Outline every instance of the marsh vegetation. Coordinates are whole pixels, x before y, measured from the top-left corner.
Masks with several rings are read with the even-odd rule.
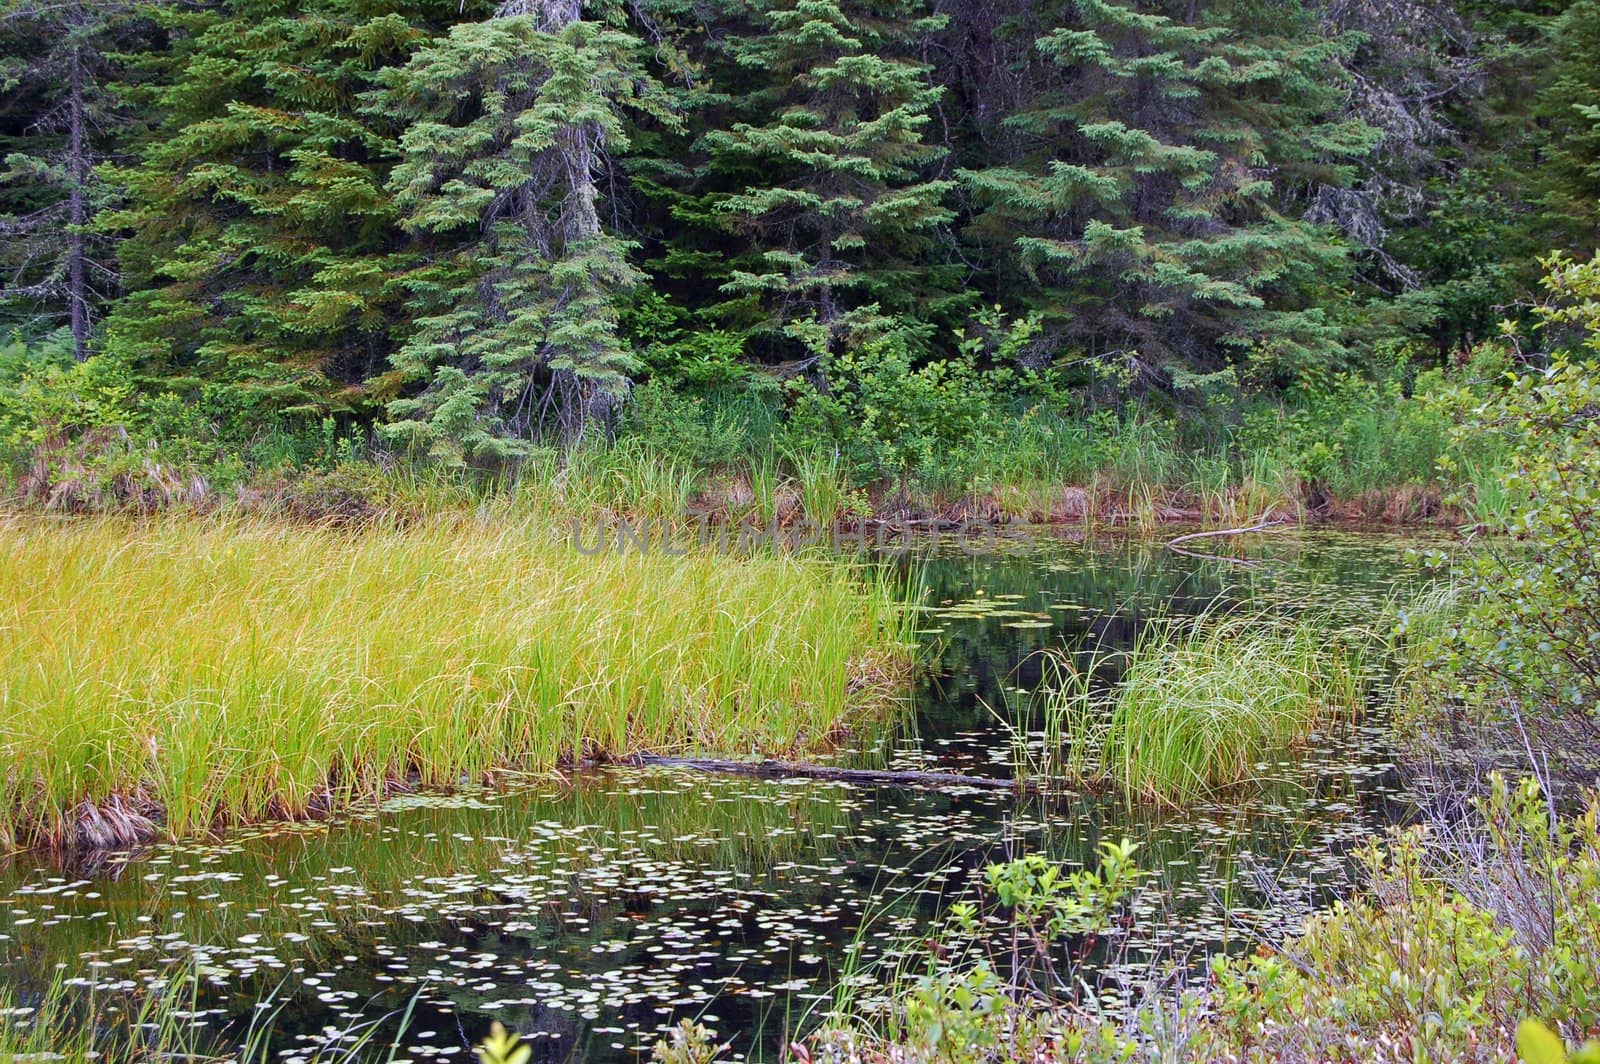
[[[774,1056],[784,1038],[823,1021],[847,985],[865,1002],[889,995],[899,966],[921,964],[915,932],[981,883],[985,866],[1021,849],[1077,865],[1107,836],[1138,839],[1140,862],[1162,869],[1164,888],[1138,899],[1138,958],[1234,951],[1296,926],[1302,909],[1261,894],[1249,870],[1257,859],[1280,869],[1283,883],[1337,882],[1349,851],[1404,805],[1378,728],[1330,725],[1330,741],[1271,753],[1269,779],[1178,805],[1130,803],[1116,789],[1076,789],[1019,803],[1004,792],[913,792],[810,781],[769,782],[600,767],[562,779],[502,773],[493,789],[421,790],[354,802],[337,818],[298,825],[233,825],[220,835],[64,867],[19,855],[5,882],[0,945],[10,986],[48,988],[56,959],[68,961],[76,996],[97,985],[98,1001],[137,1010],[144,987],[180,962],[202,971],[195,1023],[215,1045],[237,1045],[254,1000],[277,993],[275,1048],[310,1055],[330,1031],[383,1030],[369,1054],[480,1039],[493,1018],[529,1037],[541,1058],[627,1059],[685,1017],[714,1029],[747,1057]],[[1275,535],[1254,545],[1273,561],[1263,570],[1166,555],[1152,545],[1121,538],[1077,542],[1043,533],[896,563],[927,592],[915,617],[924,665],[911,693],[914,727],[864,728],[838,752],[866,764],[1005,775],[1012,736],[985,707],[1006,706],[1007,691],[1043,685],[1040,650],[1061,645],[1103,660],[1170,629],[1179,617],[1225,610],[1290,615],[1309,597],[1340,595],[1346,617],[1368,614],[1421,578],[1395,541]],[[421,995],[402,1036],[399,1026],[413,994]]]
[[[1046,687],[1035,696],[1044,699],[1042,715],[1064,768],[1077,780],[1109,782],[1150,800],[1182,801],[1261,780],[1263,764],[1303,748],[1342,722],[1353,723],[1365,710],[1368,681],[1363,644],[1375,637],[1329,621],[1248,615],[1159,621],[1146,627],[1120,667],[1120,679],[1109,692],[1100,688],[1093,671],[1080,669],[1069,659],[1054,659]]]
[[[886,582],[871,571],[773,553],[748,559],[706,552],[685,558],[644,551],[581,555],[546,521],[468,515],[353,531],[252,520],[58,521],[19,516],[0,523],[0,630],[0,758],[5,763],[0,836],[6,843],[102,849],[380,802],[387,792],[481,781],[498,769],[536,773],[642,749],[782,752],[826,748],[835,734],[866,717],[891,715],[909,657],[902,611]]]
[[[1020,1060],[1600,1060],[1600,838],[1600,523],[1600,0],[939,0],[0,0],[0,1060],[314,1062],[768,1060],[911,1064]]]

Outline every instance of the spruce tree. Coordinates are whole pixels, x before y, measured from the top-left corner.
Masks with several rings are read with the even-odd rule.
[[[1577,0],[1549,24],[1548,35],[1551,62],[1546,72],[1546,83],[1535,102],[1534,113],[1540,123],[1544,150],[1533,175],[1548,244],[1584,254],[1600,245],[1600,0]]]
[[[1540,257],[1554,247],[1586,254],[1600,236],[1600,124],[1585,108],[1600,107],[1600,67],[1592,58],[1600,44],[1600,6],[1592,0],[1464,0],[1447,6],[1461,18],[1475,77],[1462,77],[1458,92],[1432,95],[1444,100],[1451,134],[1441,152],[1441,163],[1408,225],[1395,226],[1388,249],[1417,274],[1420,285],[1397,301],[1427,308],[1441,357],[1457,356],[1499,332],[1500,322],[1542,298]],[[1431,95],[1413,91],[1412,99]]]
[[[458,12],[460,0],[415,0],[378,6],[364,0],[224,0],[216,5],[171,7],[162,18],[171,47],[147,60],[154,82],[142,103],[159,119],[137,162],[113,172],[128,201],[106,221],[127,233],[122,257],[130,291],[107,323],[107,347],[142,367],[166,389],[215,397],[218,414],[254,423],[279,413],[317,417],[342,411],[364,416],[384,394],[393,333],[403,325],[405,295],[396,282],[411,255],[385,182],[396,157],[399,129],[360,112],[360,95],[373,87],[377,71],[404,61]]]
[[[495,461],[513,457],[552,422],[568,444],[578,443],[598,419],[602,424],[627,385],[633,358],[617,335],[617,301],[638,279],[624,242],[600,224],[599,184],[607,153],[626,148],[622,108],[643,108],[669,121],[658,86],[640,66],[640,41],[617,23],[582,19],[578,3],[561,0],[512,0],[486,21],[458,26],[387,77],[374,108],[405,123],[401,164],[391,179],[409,231],[431,244],[427,263],[405,278],[417,312],[416,331],[396,356],[397,369],[423,388],[392,403],[388,437],[449,461]]]
[[[944,153],[926,135],[940,90],[931,81],[928,66],[906,54],[917,39],[938,26],[940,20],[923,17],[917,0],[761,0],[736,7],[748,27],[721,44],[748,90],[730,101],[725,124],[703,135],[704,173],[713,189],[702,202],[701,212],[748,242],[722,286],[732,305],[753,312],[757,330],[784,331],[815,349],[836,349],[848,336],[882,329],[890,313],[922,313],[939,276],[924,256],[936,230],[953,217],[945,201],[954,183],[927,174]]]
[[[968,232],[997,266],[1000,292],[1046,315],[1069,348],[1097,356],[1115,354],[1154,374],[1164,369],[1215,369],[1249,358],[1270,374],[1322,372],[1343,358],[1337,318],[1329,309],[1347,272],[1344,252],[1330,233],[1302,220],[1300,198],[1319,185],[1341,185],[1353,178],[1348,163],[1372,147],[1372,134],[1358,121],[1338,119],[1340,61],[1351,42],[1324,38],[1300,5],[1152,3],[1074,0],[1038,13],[1043,29],[1034,46],[1049,62],[1030,102],[1005,119],[1012,158],[960,174],[979,210]]]
[[[0,160],[0,266],[5,317],[31,334],[65,322],[77,360],[87,358],[93,324],[104,301],[114,292],[117,282],[112,241],[93,224],[111,196],[95,170],[115,149],[113,139],[132,119],[113,81],[124,73],[122,57],[150,27],[133,0],[0,0]]]

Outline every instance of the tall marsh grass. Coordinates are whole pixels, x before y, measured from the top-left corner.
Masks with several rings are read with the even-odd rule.
[[[200,984],[191,973],[181,973],[155,989],[136,994],[84,993],[69,984],[65,971],[58,969],[49,983],[29,991],[13,985],[0,985],[0,1061],[59,1061],[68,1064],[85,1064],[97,1060],[157,1060],[200,1059],[205,1045],[192,1020],[200,1006]]]
[[[780,751],[824,740],[850,713],[889,694],[904,654],[905,617],[885,579],[803,557],[619,552],[584,556],[537,518],[459,516],[353,531],[242,520],[76,521],[6,520],[0,528],[0,842],[111,845],[154,834],[184,835],[239,821],[302,816],[372,796],[398,782],[445,787],[507,764],[538,771],[589,753],[671,748]]]
[[[58,967],[50,981],[33,990],[0,984],[0,1061],[94,1064],[129,1062],[265,1062],[274,1059],[272,1041],[290,999],[280,995],[282,984],[258,1001],[246,1021],[216,1026],[214,1003],[194,964],[177,964],[158,980],[137,989],[103,989]],[[385,1046],[383,1024],[392,1023],[404,1031],[411,1023],[418,999],[415,994],[402,1008],[372,1020],[356,1021],[346,1028],[324,1027],[315,1043],[294,1054],[306,1064],[330,1064],[358,1060],[386,1064],[401,1057],[399,1039],[392,1035]]]
[[[820,526],[827,527],[850,511],[854,500],[837,452],[815,451],[799,451],[788,454],[788,458],[794,469],[800,502],[805,516]]]
[[[1132,795],[1181,802],[1218,790],[1262,780],[1270,765],[1305,743],[1318,728],[1358,715],[1367,689],[1361,643],[1314,621],[1291,623],[1257,617],[1209,618],[1194,621],[1155,623],[1148,628],[1133,651],[1120,682],[1110,692],[1097,688],[1093,670],[1063,667],[1050,671],[1045,713],[1062,748],[1065,770],[1079,778],[1111,781]]]

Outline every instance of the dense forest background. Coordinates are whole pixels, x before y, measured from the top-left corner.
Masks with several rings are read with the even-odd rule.
[[[1588,258],[1600,233],[1600,0],[1503,3],[1342,0],[1021,3],[1013,0],[386,0],[0,0],[0,344],[0,430],[14,449],[70,438],[116,449],[287,464],[381,451],[445,466],[500,469],[538,452],[638,436],[704,467],[772,446],[791,456],[827,450],[855,483],[967,484],[957,457],[993,450],[1002,423],[1014,450],[1048,451],[1060,425],[1141,419],[1169,437],[1266,448],[1329,406],[1402,402],[1444,375],[1494,371],[1529,345],[1495,341],[1541,299],[1552,253]],[[1339,458],[1306,428],[1294,455],[1309,482]]]

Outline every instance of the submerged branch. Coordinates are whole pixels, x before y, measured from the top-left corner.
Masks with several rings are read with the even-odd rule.
[[[1249,566],[1257,566],[1263,563],[1257,560],[1202,553],[1183,549],[1178,545],[1196,540],[1244,535],[1278,529],[1289,523],[1289,518],[1279,517],[1250,526],[1195,532],[1178,536],[1168,541],[1165,546],[1176,554],[1205,560],[1225,562]]]
[[[1251,526],[1193,532],[1173,538],[1165,544],[1169,548],[1187,542],[1200,539],[1241,535],[1264,531],[1280,527],[1289,523],[1289,518],[1278,517]]]

